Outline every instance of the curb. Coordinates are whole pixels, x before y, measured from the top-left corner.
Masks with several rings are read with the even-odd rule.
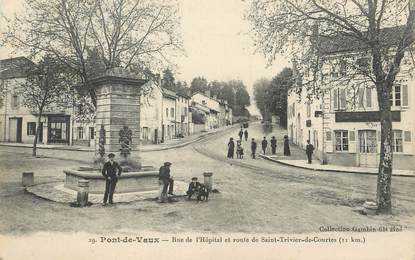
[[[282,165],[294,167],[308,170],[317,171],[335,172],[344,173],[360,174],[369,175],[377,175],[377,173],[367,172],[348,171],[346,170],[328,169],[312,168],[301,166],[284,162],[278,161],[280,160],[273,159],[267,156],[261,155],[258,156],[262,158],[264,158],[263,159],[277,163]],[[415,176],[411,175],[397,174],[392,174],[392,176],[407,177],[412,178],[410,177],[415,177]]]
[[[184,147],[198,141],[202,140],[207,137],[226,131],[233,128],[234,127],[228,127],[230,128],[223,129],[219,131],[212,132],[208,132],[192,140],[182,143],[166,147],[158,148],[140,149],[140,152],[147,152],[162,151],[171,149],[180,148]],[[83,152],[91,152],[95,151],[93,149],[77,148],[69,148],[62,146],[64,147],[37,147],[37,149],[54,150],[72,151]],[[27,148],[31,149],[33,147],[30,145],[16,145],[9,143],[0,143],[0,148],[1,146],[8,147],[23,148]]]

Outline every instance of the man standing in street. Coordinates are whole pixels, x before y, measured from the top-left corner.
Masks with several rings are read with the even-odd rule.
[[[252,138],[251,145],[251,154],[253,159],[255,159],[255,155],[257,147],[257,144],[254,138]]]
[[[243,132],[242,126],[238,134],[239,138],[239,140],[243,141],[242,140]]]
[[[275,136],[272,136],[271,141],[270,140],[272,151],[272,155],[275,155],[276,153],[277,143],[277,139],[276,141]]]
[[[267,142],[266,137],[264,137],[262,141],[262,147],[263,153],[265,156],[267,147],[268,143],[268,140]]]
[[[165,201],[167,197],[167,191],[168,189],[168,194],[173,195],[173,188],[174,182],[172,178],[170,176],[170,169],[171,163],[169,162],[165,162],[163,166],[160,167],[159,172],[159,183],[160,187],[162,184],[162,188],[161,191],[159,195],[159,202],[165,202]]]
[[[248,132],[246,128],[244,132],[245,141],[249,140],[248,139]]]
[[[108,197],[109,199],[109,204],[113,204],[113,196],[118,179],[117,174],[117,169],[118,171],[118,176],[120,176],[122,171],[122,169],[117,162],[114,161],[115,154],[111,153],[109,154],[108,155],[109,161],[105,163],[102,170],[102,174],[104,177],[106,181],[105,191],[104,196],[103,203],[104,207],[107,203]]]
[[[308,164],[311,164],[312,162],[312,155],[314,150],[314,146],[310,143],[310,140],[307,140],[306,150],[306,154],[308,159]]]

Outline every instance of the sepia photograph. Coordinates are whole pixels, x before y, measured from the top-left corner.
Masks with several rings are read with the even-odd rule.
[[[27,259],[230,259],[415,259],[415,0],[0,0],[0,260]]]

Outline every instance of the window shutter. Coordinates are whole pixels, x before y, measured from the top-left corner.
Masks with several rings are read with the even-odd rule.
[[[355,131],[349,131],[349,137],[350,141],[355,141]]]
[[[371,108],[372,106],[372,89],[370,88],[366,88],[366,106],[367,108]]]
[[[327,141],[331,141],[332,137],[331,139],[331,132],[329,131],[327,132],[326,133],[326,139]]]
[[[358,92],[358,106],[359,108],[363,108],[364,106],[364,87],[359,87]]]
[[[411,142],[411,131],[404,131],[404,141],[407,142]]]
[[[338,109],[338,89],[334,89],[333,92],[333,109],[336,110]]]
[[[345,89],[341,89],[340,92],[340,109],[345,109],[346,107],[346,91]]]
[[[408,86],[406,85],[402,85],[402,106],[408,106],[408,102],[409,104],[408,99],[409,99],[408,92]]]

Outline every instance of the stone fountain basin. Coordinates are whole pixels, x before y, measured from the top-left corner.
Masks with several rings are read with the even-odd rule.
[[[118,181],[116,187],[116,193],[125,193],[132,192],[151,191],[159,189],[158,178],[158,171],[151,169],[145,169],[141,171],[133,172],[124,172],[118,177]],[[72,190],[79,191],[78,182],[80,179],[89,180],[89,193],[104,194],[106,181],[102,175],[100,171],[91,169],[81,169],[66,169],[63,171],[65,174],[65,178],[64,187]]]

